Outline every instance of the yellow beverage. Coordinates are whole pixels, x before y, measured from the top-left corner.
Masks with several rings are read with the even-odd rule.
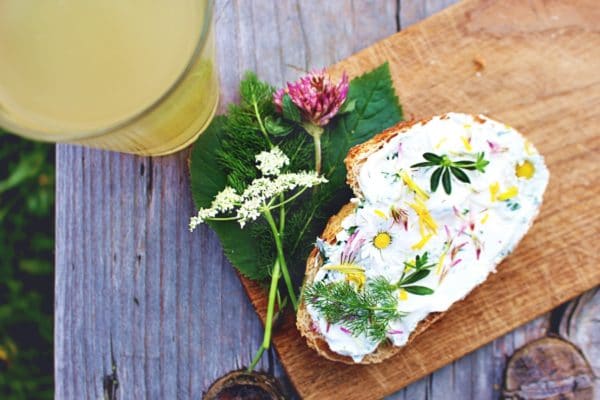
[[[211,21],[212,1],[205,0],[0,0],[0,125],[26,137],[47,141],[76,143],[130,153],[159,155],[173,152],[191,143],[206,126],[214,113],[218,99],[218,83],[214,63],[214,41]]]

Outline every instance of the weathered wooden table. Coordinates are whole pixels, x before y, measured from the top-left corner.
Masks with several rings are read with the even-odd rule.
[[[57,148],[56,278],[55,352],[56,399],[199,399],[214,379],[229,371],[247,365],[262,339],[262,328],[232,268],[224,258],[217,237],[205,226],[193,234],[188,233],[188,219],[193,213],[186,169],[187,151],[170,156],[150,159],[59,144]],[[219,67],[221,78],[221,108],[237,98],[237,85],[244,70],[253,70],[277,86],[311,68],[327,66],[451,4],[454,0],[374,0],[368,1],[216,0],[215,15]],[[556,328],[552,315],[545,315],[393,395],[393,399],[491,399],[499,396],[506,357],[517,347]],[[285,375],[272,352],[258,366],[285,380]]]

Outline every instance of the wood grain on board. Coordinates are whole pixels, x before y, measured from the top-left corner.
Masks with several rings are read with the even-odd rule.
[[[206,227],[190,235],[186,227],[193,210],[185,169],[187,153],[151,159],[64,145],[57,146],[55,375],[56,399],[199,399],[212,381],[231,370],[247,365],[262,340],[262,327],[232,268],[225,259],[216,235]],[[501,79],[496,86],[510,91],[520,83],[529,89],[517,92],[515,105],[506,100],[488,112],[521,128],[532,125],[525,108],[521,114],[516,108],[548,107],[546,121],[536,121],[545,134],[566,146],[564,155],[556,150],[558,143],[535,143],[545,152],[552,150],[550,169],[569,167],[578,148],[584,164],[598,148],[581,142],[594,135],[595,118],[588,110],[598,107],[598,88],[593,89],[582,64],[597,65],[598,54],[588,54],[598,46],[594,25],[599,25],[591,1],[565,6],[560,3],[531,1],[526,7],[526,18],[519,22],[514,13],[498,14],[502,21],[490,33],[484,30],[500,4],[479,5],[465,37],[455,32],[440,40],[442,34],[456,25],[457,12],[441,20],[450,27],[414,28],[393,58],[380,43],[370,63],[364,57],[347,68],[354,74],[370,68],[385,58],[393,62],[392,69],[404,109],[416,116],[452,108],[485,112],[498,92],[485,99],[475,84],[490,85],[489,79]],[[215,20],[221,87],[221,109],[237,98],[237,84],[247,68],[276,85],[296,78],[302,71],[334,63],[454,2],[446,0],[299,1],[295,0],[216,0]],[[547,314],[393,394],[390,398],[407,400],[498,399],[506,356],[528,341],[546,334],[550,324]],[[539,56],[548,63],[561,64],[560,76],[550,85],[548,65],[540,82],[515,72],[517,60],[510,61],[512,74],[504,78],[488,59],[480,77],[473,76],[472,54],[479,54],[479,36],[503,45],[502,60],[509,62],[509,47],[516,45],[516,55],[523,53],[523,46],[539,46]],[[374,371],[360,374],[359,383],[383,382],[368,388],[374,397],[391,392],[388,375]],[[575,247],[574,256],[555,261],[565,266],[564,274],[570,274],[574,263],[595,262],[589,247]],[[317,388],[296,375],[318,367],[308,363],[290,374],[305,397],[317,397]],[[575,188],[588,187],[576,196],[581,202],[593,188],[595,176],[574,171]],[[584,212],[574,222],[574,235],[597,226],[597,221]],[[352,372],[332,396],[331,386],[322,385],[331,398],[338,398],[358,383]],[[269,353],[259,367],[286,379],[277,358]],[[562,204],[577,204],[566,192],[558,204],[545,203],[542,218],[559,211]],[[280,345],[281,354],[308,351],[303,343],[291,340]],[[453,94],[444,90],[448,78],[453,86],[460,79],[470,82],[451,101]],[[581,123],[559,120],[564,111],[580,113]],[[571,109],[567,104],[578,89],[585,87],[586,108],[578,96]],[[538,41],[548,35],[564,36],[551,47]],[[447,53],[459,52],[472,51],[462,62]],[[577,134],[564,141],[560,127]],[[409,368],[419,377],[424,371],[418,364]],[[481,108],[465,99],[472,91]],[[582,279],[595,280],[582,269],[576,283]],[[557,233],[548,233],[553,244],[563,239]],[[528,59],[529,68],[537,67],[543,60]],[[554,277],[548,276],[541,282],[552,287]],[[339,366],[327,363],[322,375]],[[521,253],[537,247],[531,242]],[[457,76],[452,75],[446,68],[457,69]],[[550,186],[554,193],[561,193],[558,186]],[[567,248],[560,243],[557,255]],[[521,292],[504,294],[509,299]],[[502,7],[510,9],[515,2]]]
[[[393,392],[600,283],[598,247],[600,194],[597,178],[600,140],[600,10],[594,1],[489,1],[467,0],[364,50],[332,67],[338,75],[343,69],[355,77],[385,61],[389,61],[396,89],[407,115],[416,118],[452,111],[483,113],[514,126],[533,142],[545,158],[552,175],[538,220],[515,252],[502,263],[494,274],[465,300],[453,306],[444,318],[419,337],[399,355],[379,365],[365,366],[347,366],[322,359],[306,346],[296,330],[291,315],[274,339],[281,361],[291,380],[303,398],[330,398],[363,399],[378,398]],[[243,281],[253,303],[262,316],[265,308],[265,293],[251,282]]]

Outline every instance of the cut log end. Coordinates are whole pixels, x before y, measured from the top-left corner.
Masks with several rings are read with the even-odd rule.
[[[244,370],[239,370],[228,373],[214,382],[203,397],[204,400],[285,400],[281,387],[274,377],[263,373],[254,372],[249,373]]]
[[[577,347],[571,343],[558,337],[546,337],[530,343],[516,351],[510,359],[507,366],[505,382],[504,400],[594,400],[594,376],[591,366]]]

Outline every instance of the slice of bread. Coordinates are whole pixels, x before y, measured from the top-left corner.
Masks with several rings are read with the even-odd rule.
[[[367,159],[395,137],[409,131],[415,124],[427,124],[432,118],[423,120],[402,122],[382,132],[366,142],[351,148],[345,160],[347,171],[347,182],[359,200],[364,197],[358,182],[361,168]],[[357,364],[352,358],[333,352],[323,337],[316,328],[314,323],[305,303],[301,302],[297,314],[297,327],[302,335],[306,338],[308,345],[320,355],[330,360],[350,364]],[[353,212],[356,207],[354,203],[348,203],[335,215],[331,217],[321,236],[323,240],[331,244],[336,242],[336,234],[342,230],[342,220]],[[402,347],[393,346],[389,341],[383,341],[373,353],[365,355],[359,364],[370,364],[382,362],[400,352]],[[323,264],[318,250],[315,247],[309,256],[307,262],[304,285],[313,283],[317,273]],[[433,312],[420,322],[411,333],[405,345],[409,345],[415,338],[427,329],[444,315],[446,312]],[[476,116],[471,116],[474,122],[482,124],[489,120]],[[530,221],[531,224],[536,217],[533,216]],[[442,115],[439,119],[446,119]]]
[[[347,182],[357,198],[362,196],[358,183],[358,176],[361,166],[369,155],[379,150],[390,139],[406,131],[415,124],[421,122],[425,124],[426,120],[420,121],[405,121],[389,128],[366,142],[351,148],[344,162],[348,171]],[[304,302],[300,303],[297,315],[297,327],[302,335],[306,338],[308,345],[320,355],[330,360],[351,364],[355,364],[352,358],[338,354],[330,350],[328,345],[319,333],[313,327],[313,322]],[[330,218],[321,236],[323,240],[331,243],[335,241],[337,232],[341,230],[341,221],[355,209],[354,203],[348,203],[335,215]],[[369,364],[378,363],[398,353],[403,348],[394,346],[386,341],[374,352],[365,356],[359,364]],[[310,254],[307,261],[304,284],[312,283],[318,270],[323,265],[316,247]],[[410,337],[408,344],[418,335],[425,330],[443,315],[443,313],[432,313],[425,320],[421,321]]]

